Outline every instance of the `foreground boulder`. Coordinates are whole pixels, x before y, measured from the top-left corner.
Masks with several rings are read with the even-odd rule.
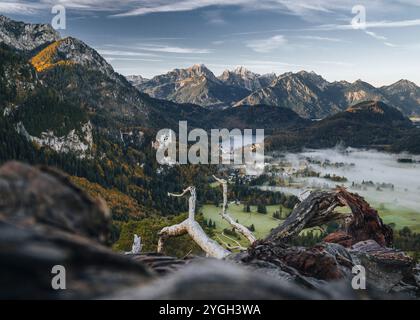
[[[104,201],[91,198],[87,194],[70,182],[66,175],[56,170],[46,167],[37,168],[17,162],[9,162],[0,168],[0,217],[12,222],[30,224],[44,224],[61,230],[80,235],[105,243],[109,240],[111,227],[111,215]]]

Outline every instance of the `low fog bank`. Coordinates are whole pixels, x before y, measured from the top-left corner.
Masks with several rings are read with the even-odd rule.
[[[332,188],[338,185],[343,185],[365,197],[369,201],[376,205],[385,205],[389,208],[406,208],[420,213],[420,157],[407,154],[392,154],[371,150],[349,149],[338,149],[308,150],[298,154],[289,153],[284,155],[284,159],[295,168],[308,168],[320,173],[320,177],[304,177],[296,179],[302,185],[302,189],[280,187],[279,190],[286,191],[296,194],[307,189],[318,188]],[[346,178],[348,180],[337,182],[323,178],[327,174]],[[406,161],[411,158],[412,163]]]

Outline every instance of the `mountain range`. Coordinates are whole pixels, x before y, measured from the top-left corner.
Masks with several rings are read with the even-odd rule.
[[[94,49],[82,41],[72,37],[63,38],[48,25],[25,24],[0,15],[0,250],[1,298],[113,299],[140,298],[144,299],[177,298],[197,299],[234,298],[256,299],[269,298],[320,299],[360,297],[336,281],[351,280],[353,261],[364,260],[378,276],[371,281],[380,283],[359,298],[387,297],[385,291],[414,298],[418,284],[414,260],[404,253],[381,245],[391,246],[393,232],[363,198],[344,189],[312,192],[301,204],[298,197],[281,192],[263,191],[242,179],[234,179],[229,185],[229,197],[246,204],[266,209],[268,204],[293,212],[263,240],[246,251],[228,253],[230,262],[205,261],[201,248],[189,237],[168,240],[161,232],[165,227],[193,222],[203,234],[215,237],[215,225],[201,213],[204,204],[219,205],[226,192],[210,184],[215,176],[231,174],[227,167],[216,165],[159,165],[156,160],[155,139],[157,131],[163,128],[177,129],[179,120],[187,120],[190,128],[266,129],[265,148],[270,151],[333,147],[338,144],[420,154],[420,131],[405,115],[415,106],[418,90],[414,84],[404,81],[378,89],[360,81],[352,84],[343,82],[330,83],[314,73],[301,72],[282,75],[258,75],[240,68],[217,77],[203,65],[182,69],[148,80],[139,76],[123,77]],[[290,243],[279,235],[285,226],[297,225],[288,236],[296,236],[316,220],[316,224],[329,223],[331,209],[345,204],[351,209],[355,217],[346,214],[346,228],[341,230],[331,224],[329,238],[312,235]],[[51,290],[51,276],[45,271],[53,265],[71,266],[68,290]],[[182,190],[191,185],[189,202],[180,197],[167,197]],[[398,233],[400,243],[416,235],[404,229]],[[165,241],[165,253],[183,258],[177,259],[153,252]],[[239,266],[258,268],[253,274]],[[224,229],[237,239],[235,231]],[[317,116],[326,116],[319,120],[307,119]],[[210,290],[202,290],[203,281]]]
[[[113,67],[95,50],[80,40],[71,37],[61,38],[51,26],[27,24],[0,16],[0,119],[9,130],[5,135],[18,134],[29,142],[43,148],[49,148],[57,152],[75,154],[80,158],[89,158],[107,155],[117,162],[121,150],[109,153],[110,149],[123,148],[129,145],[144,153],[145,135],[167,127],[178,129],[178,120],[187,120],[191,128],[264,128],[266,133],[284,137],[288,136],[289,141],[297,141],[296,146],[314,145],[314,140],[302,139],[303,132],[319,138],[317,145],[322,147],[322,137],[329,136],[328,145],[348,140],[349,145],[361,143],[343,136],[355,137],[355,133],[347,129],[341,137],[332,135],[338,122],[348,129],[358,122],[357,130],[365,136],[375,132],[381,135],[387,130],[393,134],[384,144],[398,144],[402,136],[408,137],[407,149],[416,149],[412,142],[411,125],[403,115],[416,114],[419,89],[414,83],[403,80],[391,86],[376,88],[364,82],[329,82],[313,72],[259,75],[240,67],[232,71],[225,71],[219,78],[203,65],[196,65],[186,69],[176,69],[164,75],[147,80],[139,76],[132,76],[127,79],[114,71]],[[376,108],[368,108],[363,114],[350,107],[362,102],[375,103],[379,100],[390,107],[383,112],[386,116],[373,123],[371,118],[377,118]],[[324,118],[320,122],[308,120],[314,118]],[[384,120],[394,118],[393,123]],[[358,114],[357,119],[349,114]]]
[[[149,80],[135,85],[140,91],[146,93],[155,98],[168,100],[179,103],[191,103],[207,107],[213,107],[230,105],[249,94],[249,90],[245,88],[225,83],[219,79],[205,66],[198,64],[186,69],[176,69],[163,75],[157,76]]]
[[[243,67],[239,67],[231,71],[225,70],[221,76],[217,77],[207,68],[203,65],[196,65],[186,69],[176,69],[166,74],[157,76],[149,80],[143,80],[139,83],[135,78],[128,78],[139,91],[146,93],[156,98],[169,100],[179,103],[192,103],[207,107],[239,107],[245,105],[266,105],[283,107],[291,109],[302,117],[310,119],[324,118],[344,110],[349,106],[368,100],[383,101],[392,105],[408,116],[420,115],[420,88],[415,84],[407,80],[401,80],[394,84],[378,88],[360,80],[350,83],[345,81],[329,82],[319,75],[312,72],[301,71],[296,73],[289,72],[278,76],[274,74],[260,75],[252,72]]]

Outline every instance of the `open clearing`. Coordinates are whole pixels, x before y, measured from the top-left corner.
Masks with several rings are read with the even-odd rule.
[[[251,206],[251,214],[243,211],[244,206],[241,204],[230,204],[228,210],[229,214],[236,220],[243,225],[247,227],[254,225],[255,229],[254,233],[257,238],[261,239],[268,235],[271,230],[279,225],[283,221],[273,218],[272,216],[274,212],[280,210],[280,205],[267,206],[267,214],[257,213],[257,209],[256,206]],[[236,245],[233,241],[222,235],[224,229],[226,228],[231,229],[231,227],[220,215],[221,208],[219,208],[214,205],[204,205],[201,211],[203,214],[205,219],[216,222],[216,229],[215,231],[216,235],[215,239],[219,241],[219,237],[229,244]],[[244,246],[248,246],[247,241],[241,237],[238,241]],[[290,212],[291,209],[283,208],[283,214]]]

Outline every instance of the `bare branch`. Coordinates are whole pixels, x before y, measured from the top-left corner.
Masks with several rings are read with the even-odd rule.
[[[158,253],[162,253],[165,240],[170,237],[182,236],[183,235],[187,233],[188,233],[186,222],[186,219],[185,221],[179,224],[163,228],[158,234],[159,236],[158,246],[157,251]]]
[[[158,252],[162,252],[164,243],[167,238],[180,236],[188,233],[190,236],[200,247],[209,256],[221,259],[232,253],[225,249],[215,241],[209,238],[200,225],[195,219],[196,195],[195,187],[191,186],[183,191],[181,195],[168,193],[169,196],[181,197],[190,191],[189,204],[189,214],[188,218],[179,224],[163,228],[159,233]]]
[[[191,188],[192,187],[187,187],[189,188],[184,189],[182,193],[180,194],[168,193],[168,196],[177,197],[182,197],[189,192],[190,192]]]
[[[214,179],[222,185],[223,195],[223,200],[222,211],[220,214],[224,220],[225,220],[236,230],[241,234],[248,239],[248,241],[252,244],[257,240],[256,238],[250,230],[244,226],[236,222],[227,212],[227,181],[223,179],[217,178],[217,177],[213,175]]]

